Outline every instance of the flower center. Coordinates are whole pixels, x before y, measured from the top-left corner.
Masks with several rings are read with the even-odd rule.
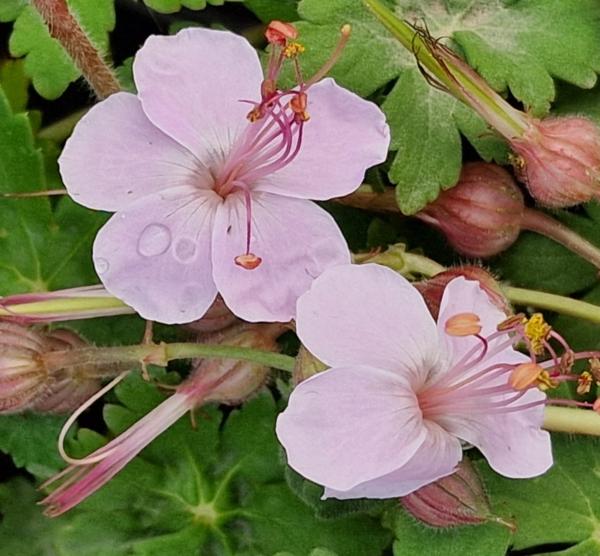
[[[327,73],[339,58],[350,34],[350,25],[342,26],[340,41],[330,58],[313,77],[304,81],[297,57],[304,51],[304,47],[295,41],[298,31],[290,24],[274,21],[269,26],[265,34],[271,46],[270,55],[265,78],[261,84],[261,101],[241,100],[254,105],[247,116],[249,123],[244,131],[235,142],[222,165],[215,174],[213,190],[224,199],[229,194],[242,192],[246,209],[246,243],[244,252],[233,259],[236,265],[248,270],[256,269],[263,260],[251,252],[252,218],[252,187],[258,181],[290,164],[298,156],[302,144],[304,124],[310,119],[307,109],[309,88]],[[293,89],[280,90],[277,86],[277,80],[286,59],[293,63],[297,84]]]
[[[563,382],[570,381],[577,382],[580,393],[588,392],[594,375],[594,353],[574,353],[563,338],[551,329],[538,312],[528,319],[522,315],[516,315],[499,324],[497,330],[486,337],[480,334],[479,317],[471,313],[460,313],[449,318],[444,325],[447,335],[458,337],[471,336],[479,341],[470,349],[447,371],[427,382],[416,395],[424,418],[434,420],[455,414],[493,414],[513,412],[544,404],[569,405],[592,408],[594,404],[554,398],[530,402],[517,403],[530,388],[537,388],[541,390],[553,389]],[[498,356],[522,341],[529,351],[530,362],[503,363]],[[576,359],[590,359],[591,371],[579,375],[571,371]],[[557,342],[564,350],[563,356],[559,357],[550,340]],[[548,353],[550,358],[542,362],[537,362],[537,356]]]

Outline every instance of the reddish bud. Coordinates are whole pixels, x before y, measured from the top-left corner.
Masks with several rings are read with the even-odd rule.
[[[479,282],[481,287],[488,296],[492,303],[508,315],[512,312],[508,301],[502,292],[498,282],[494,279],[492,275],[480,267],[466,265],[468,266],[455,267],[451,268],[428,279],[413,284],[419,291],[422,295],[432,315],[437,319],[441,302],[446,285],[455,278],[462,276],[468,280],[474,280]]]
[[[285,46],[288,40],[294,40],[298,37],[298,32],[294,25],[284,22],[276,20],[272,20],[269,24],[265,32],[265,37],[270,44],[274,44],[282,46]]]
[[[521,137],[511,141],[511,146],[517,155],[513,162],[520,179],[526,184],[531,194],[541,205],[554,208],[570,207],[600,197],[600,129],[588,119],[581,117],[565,117],[563,118],[548,118],[544,120],[530,119],[528,128]]]
[[[488,257],[498,254],[512,245],[520,233],[524,209],[524,201],[521,192],[509,173],[497,165],[483,162],[475,162],[464,165],[458,183],[452,189],[442,192],[438,198],[416,216],[422,220],[440,229],[445,235],[448,241],[459,253],[472,257]]]
[[[229,359],[211,359],[199,359],[194,362],[194,369],[189,379],[177,390],[182,393],[192,395],[196,391],[208,391],[207,395],[201,397],[202,402],[215,401],[226,404],[235,405],[241,403],[253,395],[266,383],[269,373],[269,368],[263,365],[248,361]],[[276,340],[286,329],[284,325],[278,323],[264,324],[242,323],[226,330],[204,338],[210,344],[220,343],[230,346],[249,347],[266,351],[278,352],[278,345]]]
[[[185,328],[197,333],[202,334],[214,333],[224,330],[238,321],[237,317],[231,312],[221,297],[218,295],[214,302],[202,318],[196,321],[186,324]]]
[[[458,464],[456,472],[433,483],[429,484],[406,496],[400,498],[401,503],[405,510],[418,520],[432,527],[443,528],[494,521],[501,522],[510,527],[511,525],[492,515],[489,503],[481,478],[468,459],[464,459]]]

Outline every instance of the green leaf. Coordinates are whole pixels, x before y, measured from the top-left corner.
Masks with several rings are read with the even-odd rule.
[[[12,21],[17,18],[19,14],[28,3],[28,0],[4,0],[0,5],[0,22],[8,22]]]
[[[22,415],[4,415],[0,417],[0,450],[11,455],[14,463],[17,467],[23,467],[38,478],[47,478],[56,472],[64,463],[58,454],[56,446],[59,432],[65,417],[30,414]]]
[[[383,104],[392,132],[392,149],[399,151],[390,169],[390,179],[398,185],[398,205],[407,214],[415,213],[445,189],[453,186],[458,178],[462,158],[459,132],[466,136],[484,159],[506,160],[506,148],[488,132],[482,121],[449,96],[427,85],[417,68],[412,55],[387,33],[359,2],[354,0],[301,0],[298,11],[305,21],[299,23],[300,37],[308,50],[301,61],[308,76],[326,60],[338,38],[340,25],[352,23],[353,33],[342,57],[331,73],[343,85],[363,96],[371,95],[393,80],[399,78]],[[579,2],[576,11],[569,0],[532,0],[516,2],[477,0],[467,2],[463,0],[393,0],[388,3],[398,16],[411,21],[425,21],[432,35],[450,37],[469,62],[499,91],[509,92],[536,114],[546,113],[555,94],[552,75],[582,87],[592,87],[600,70],[600,43],[595,22],[600,15],[600,5],[592,0]]]
[[[96,231],[106,218],[104,214],[81,207],[66,197],[60,200],[53,209],[48,198],[39,197],[22,199],[0,198],[0,284],[0,294],[18,293],[70,287],[97,282],[91,263],[91,243]],[[42,191],[47,187],[41,151],[35,146],[30,122],[25,114],[13,114],[6,98],[0,89],[0,192],[14,192]]]
[[[28,99],[28,89],[30,82],[24,71],[24,64],[22,60],[5,60],[0,65],[0,85],[4,91],[12,111],[16,113],[26,110]]]
[[[348,556],[379,556],[389,541],[389,535],[374,517],[356,516],[325,522],[316,519],[312,510],[290,491],[283,478],[284,469],[274,431],[274,421],[277,413],[274,399],[268,394],[263,394],[228,416],[224,423],[221,412],[213,407],[201,408],[196,415],[197,428],[193,429],[188,418],[183,418],[148,447],[107,485],[85,502],[73,515],[59,518],[69,520],[70,526],[61,531],[59,542],[62,556],[131,555],[191,556],[198,554],[244,554],[267,555],[282,551],[306,556],[316,547]],[[112,434],[118,434],[164,398],[152,387],[133,375],[117,388],[116,395],[123,405],[110,405],[105,407],[105,418]]]
[[[32,78],[33,84],[38,93],[48,99],[58,98],[66,89],[69,84],[77,79],[81,74],[61,44],[50,36],[48,29],[38,12],[24,1],[9,0],[9,5],[0,9],[0,21],[15,19],[14,26],[9,42],[10,53],[16,57],[25,56],[25,72]],[[115,16],[113,0],[68,0],[69,8],[96,47],[103,53],[107,52],[109,47],[108,34],[115,27]]]
[[[157,12],[167,14],[175,13],[184,8],[195,10],[200,10],[205,9],[208,5],[217,6],[221,6],[226,2],[240,2],[244,0],[143,0],[146,5]]]
[[[417,521],[401,509],[388,512],[385,523],[393,530],[396,539],[393,548],[394,556],[411,556],[417,554],[426,554],[430,556],[462,556],[468,554],[479,554],[487,556],[505,556],[510,543],[511,534],[507,527],[496,523],[491,523],[458,527],[449,529],[432,529]]]
[[[590,555],[600,553],[600,539],[598,535],[600,520],[600,483],[597,478],[600,471],[600,454],[598,440],[588,438],[571,438],[565,435],[553,435],[554,466],[545,474],[532,480],[510,480],[493,473],[487,466],[482,465],[486,480],[496,511],[514,519],[517,528],[513,538],[513,549],[538,554],[542,551],[535,548],[555,544],[573,547],[551,554]]]
[[[62,525],[43,516],[36,503],[40,497],[33,486],[23,478],[19,477],[0,485],[0,511],[2,518],[0,525],[0,546],[4,555],[9,556],[59,556],[59,552],[55,550],[54,539]]]
[[[297,10],[298,0],[244,0],[244,4],[264,23],[268,23],[273,20],[288,21],[294,21],[298,19],[298,12]]]

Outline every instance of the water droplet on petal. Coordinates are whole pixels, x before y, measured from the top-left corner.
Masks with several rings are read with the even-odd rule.
[[[187,262],[191,260],[194,256],[196,252],[196,245],[194,241],[188,238],[181,238],[176,242],[175,247],[175,256],[182,262]]]
[[[107,272],[110,266],[108,261],[104,258],[98,258],[96,259],[95,260],[95,267],[98,274],[103,274]]]
[[[137,249],[140,255],[148,257],[152,257],[160,255],[166,251],[171,244],[171,234],[168,228],[161,224],[149,224],[142,232],[138,241]]]

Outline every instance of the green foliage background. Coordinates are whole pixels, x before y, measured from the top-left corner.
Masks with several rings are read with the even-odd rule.
[[[370,502],[320,501],[320,489],[287,470],[273,431],[276,415],[285,405],[286,382],[280,376],[279,385],[229,413],[212,406],[203,410],[195,430],[185,418],[153,443],[107,486],[71,513],[51,521],[41,516],[35,484],[62,468],[55,444],[63,417],[30,415],[0,417],[0,449],[16,467],[0,479],[0,552],[9,556],[231,555],[302,556],[458,555],[545,554],[591,556],[600,553],[600,457],[596,440],[554,435],[555,467],[545,476],[525,482],[498,478],[481,459],[477,464],[489,489],[494,513],[518,525],[514,532],[496,523],[433,532],[406,515],[396,501]],[[317,69],[334,47],[341,23],[352,23],[354,35],[332,74],[341,84],[381,104],[393,132],[389,164],[368,176],[374,185],[395,184],[398,203],[404,214],[413,214],[456,183],[463,160],[477,157],[506,163],[507,149],[467,107],[427,85],[411,57],[383,30],[357,0],[146,0],[135,5],[168,28],[197,24],[226,27],[243,13],[244,32],[262,49],[260,21],[296,19],[306,51],[302,61],[306,75]],[[389,0],[388,4],[400,17],[426,22],[433,35],[450,37],[453,47],[500,92],[536,115],[582,113],[600,123],[600,88],[596,85],[600,64],[600,4],[595,0]],[[0,69],[0,193],[27,192],[62,187],[55,163],[67,133],[46,122],[51,101],[82,85],[77,69],[26,0],[2,0],[0,18],[10,35],[6,45],[14,60],[3,60]],[[0,202],[0,295],[98,283],[90,258],[92,239],[107,216],[80,207],[66,197],[56,201],[45,197],[22,199],[1,197]],[[525,232],[513,247],[489,263],[494,272],[514,285],[580,297],[600,305],[597,271],[591,265],[547,239]],[[409,219],[379,216],[333,205],[327,207],[339,222],[353,250],[367,249],[401,241],[444,263],[460,262],[437,234]],[[68,439],[71,453],[83,455],[114,437],[164,399],[155,387],[133,375],[108,397],[94,429],[81,428]],[[111,0],[69,0],[68,4],[99,49],[111,57],[110,38],[120,14]],[[139,342],[144,324],[134,316],[71,324],[89,339],[103,345]],[[554,216],[600,246],[600,208],[594,203],[575,211],[558,211]],[[598,327],[562,316],[553,322],[576,348],[600,348]],[[125,83],[130,77],[130,61],[118,69]],[[83,106],[73,106],[66,116],[78,113]],[[160,379],[173,379],[174,370]]]

